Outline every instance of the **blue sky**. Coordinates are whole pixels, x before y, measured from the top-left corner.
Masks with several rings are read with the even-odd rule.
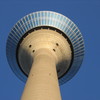
[[[21,95],[23,91],[25,83],[24,83],[17,78],[14,74],[10,68],[7,61],[6,54],[6,43],[7,37],[11,29],[16,22],[25,15],[35,11],[46,10],[55,11],[60,13],[63,14],[68,17],[73,21],[74,21],[81,31],[83,35],[85,43],[85,55],[83,63],[80,69],[73,79],[72,79],[68,82],[60,87],[61,88],[62,100],[100,100],[100,53],[99,55],[100,49],[100,23],[100,0],[48,0],[11,0],[7,1],[3,0],[0,0],[0,100],[20,100]]]

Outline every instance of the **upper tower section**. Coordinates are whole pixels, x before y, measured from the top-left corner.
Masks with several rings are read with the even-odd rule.
[[[28,74],[30,70],[30,66],[28,69],[24,70],[25,67],[21,66],[18,56],[19,51],[19,47],[22,42],[24,38],[28,36],[28,34],[35,33],[36,35],[39,31],[43,30],[44,32],[48,30],[50,30],[47,32],[56,33],[54,34],[59,33],[60,35],[57,34],[58,37],[62,37],[62,38],[66,39],[66,40],[70,46],[71,54],[71,59],[68,65],[67,64],[65,61],[64,64],[57,65],[57,69],[62,69],[60,75],[60,70],[58,70],[58,76],[60,85],[63,84],[72,78],[77,72],[80,67],[81,64],[83,59],[84,53],[84,43],[82,35],[80,31],[76,25],[68,18],[63,15],[60,14],[55,12],[49,11],[37,11],[39,12],[34,12],[28,15],[27,15],[18,21],[13,27],[8,37],[6,50],[7,58],[11,68],[13,71],[17,76],[18,77],[25,82],[27,78]],[[56,46],[59,46],[58,42],[57,44],[56,42]],[[31,63],[31,58],[30,60],[30,65]],[[54,51],[56,50],[54,49],[53,49]],[[59,41],[58,39],[57,41]],[[30,46],[31,48],[31,45]],[[67,55],[67,52],[66,53]],[[63,65],[65,66],[62,66]]]

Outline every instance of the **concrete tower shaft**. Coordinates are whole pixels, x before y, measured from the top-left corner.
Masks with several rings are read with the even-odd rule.
[[[68,42],[62,35],[55,31],[47,29],[39,29],[41,30],[37,30],[27,35],[23,40],[20,45],[18,53],[18,60],[21,67],[24,72],[29,75],[21,100],[32,100],[34,97],[34,100],[39,100],[41,97],[41,100],[61,100],[61,98],[59,88],[58,77],[64,74],[69,67],[71,60],[72,55],[71,54],[71,50],[70,46]],[[56,67],[60,62],[63,66],[63,68],[60,66]],[[29,68],[27,67],[31,66],[30,71],[31,72],[28,72]],[[58,75],[57,77],[57,73],[56,69],[59,70]]]
[[[60,92],[58,83],[58,79],[56,71],[55,57],[52,54],[48,49],[42,49],[36,52],[40,54],[36,56],[34,60],[34,62],[31,69],[28,79],[26,83],[26,84],[21,100],[41,100],[39,99],[44,100],[61,100]]]

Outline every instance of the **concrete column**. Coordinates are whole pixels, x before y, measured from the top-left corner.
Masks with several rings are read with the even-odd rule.
[[[61,100],[60,90],[59,87],[57,74],[56,69],[56,59],[51,52],[52,51],[50,51],[47,49],[41,49],[37,51],[36,51],[34,59],[34,63],[32,65],[31,69],[26,85],[24,89],[23,96],[22,94],[21,100]]]

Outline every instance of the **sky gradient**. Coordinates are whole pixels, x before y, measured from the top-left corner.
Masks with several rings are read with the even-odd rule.
[[[100,100],[100,58],[99,60],[100,53],[99,55],[100,49],[100,23],[100,1],[98,0],[53,0],[49,1],[45,0],[8,0],[10,1],[1,0],[0,3],[0,100],[20,100],[21,95],[23,91],[25,84],[17,78],[10,68],[7,61],[6,54],[6,43],[7,37],[10,31],[13,26],[19,19],[28,14],[32,12],[44,10],[48,10],[57,12],[62,14],[68,17],[69,18],[77,25],[81,32],[84,38],[85,46],[85,55],[84,60],[80,69],[76,75],[70,81],[63,85],[61,87],[62,100]]]

